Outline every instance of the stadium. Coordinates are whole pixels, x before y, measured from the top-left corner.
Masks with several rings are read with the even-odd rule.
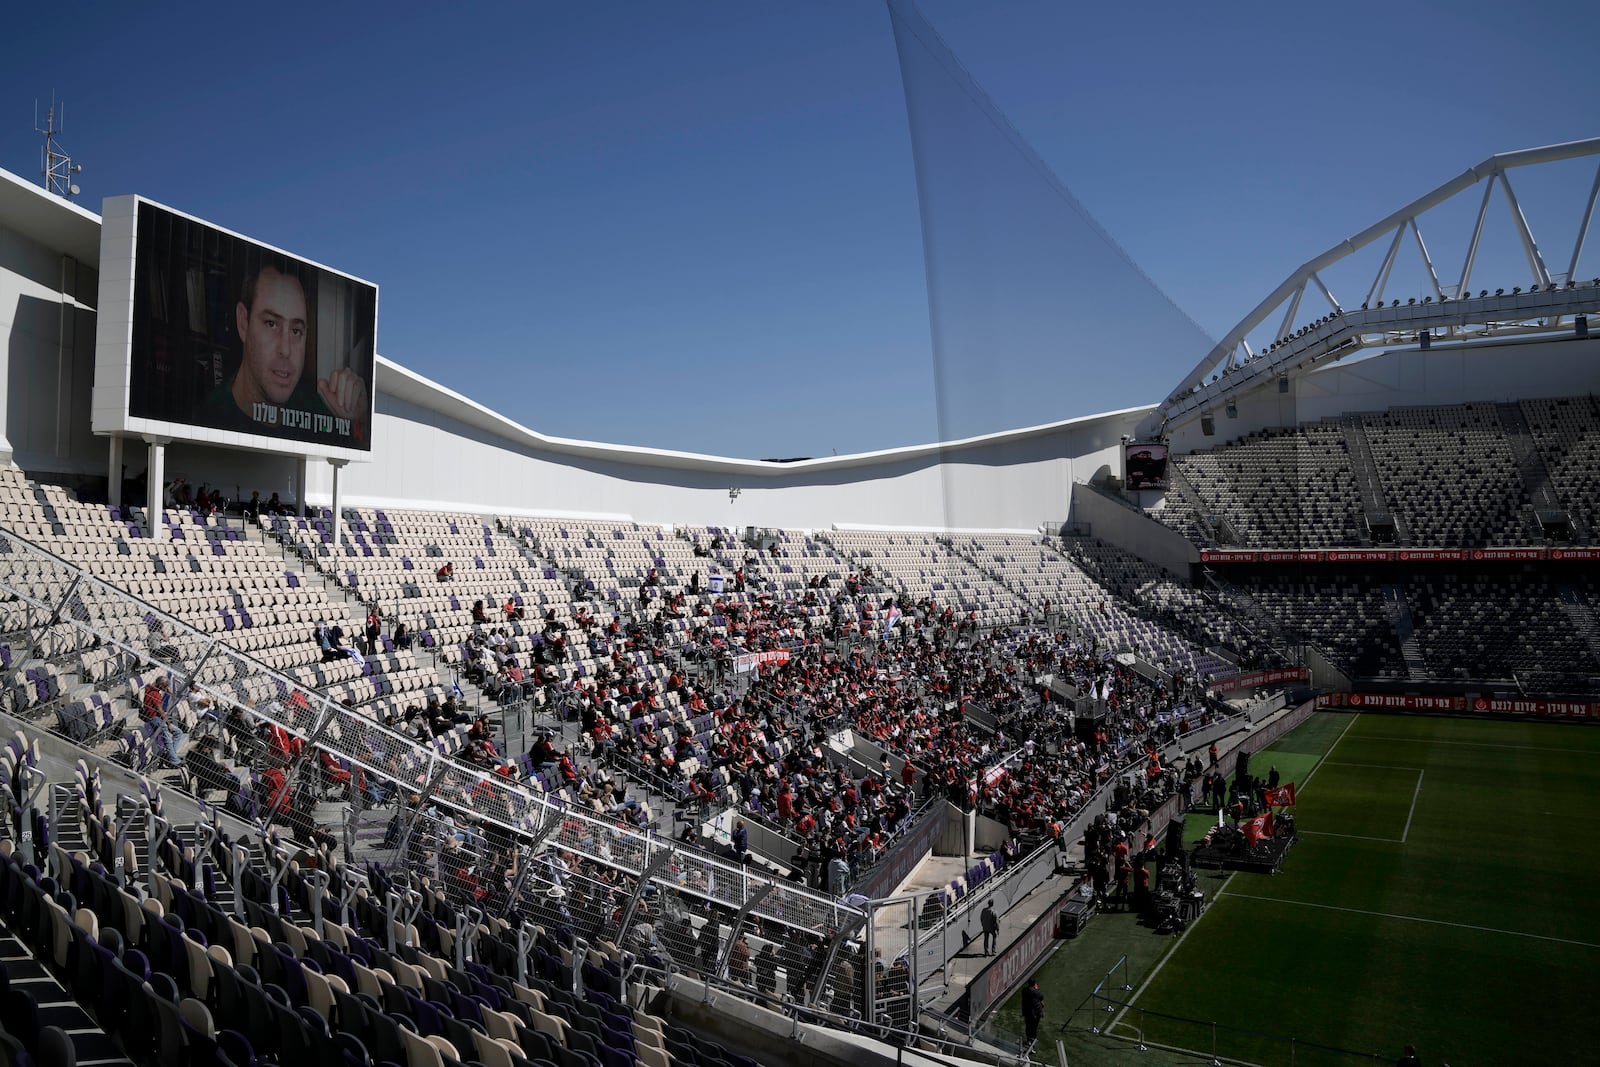
[[[132,191],[86,210],[47,161],[44,185],[0,170],[0,808],[0,1063],[41,1064],[620,1067],[624,1065],[1394,1062],[1412,1044],[1437,1063],[1580,1058],[1596,1000],[1600,921],[1585,901],[1600,866],[1587,843],[1600,708],[1600,270],[1585,246],[1600,189],[1600,137],[1536,147],[1479,145],[1368,227],[1305,260],[1141,406],[855,454],[763,461],[545,434],[377,352],[381,285]],[[954,191],[982,184],[944,137],[958,114],[998,140],[1057,212],[1071,268],[1027,254],[1027,269],[1076,279],[1055,315],[1116,305],[1133,347],[1199,334],[1024,144],[910,4],[890,4],[908,88],[943,405],[1006,330],[962,300],[973,253]],[[1535,209],[1536,190],[1577,189],[1561,213]]]

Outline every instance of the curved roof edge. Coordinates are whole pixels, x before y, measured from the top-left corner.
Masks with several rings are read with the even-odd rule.
[[[81,263],[99,267],[101,216],[0,167],[0,224],[53,251],[70,255]]]
[[[376,358],[377,391],[458,420],[517,445],[588,459],[688,470],[712,471],[768,478],[787,474],[827,472],[886,462],[910,460],[1044,436],[1076,428],[1086,429],[1099,420],[1150,413],[1155,404],[1089,414],[1055,422],[953,440],[787,462],[752,460],[639,446],[577,440],[541,434],[381,355]],[[0,222],[47,248],[70,255],[84,263],[99,266],[101,215],[50,193],[0,167]]]
[[[953,440],[843,455],[784,462],[745,459],[663,449],[562,438],[541,434],[459,393],[380,355],[377,359],[378,392],[441,414],[516,444],[583,458],[672,468],[771,477],[800,472],[811,473],[850,468],[889,461],[910,460],[1059,433],[1064,430],[1088,427],[1101,420],[1146,414],[1155,409],[1153,404],[1086,415],[1060,421]]]

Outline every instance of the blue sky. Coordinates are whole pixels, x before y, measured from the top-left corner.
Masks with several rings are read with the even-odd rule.
[[[543,433],[750,457],[825,455],[930,441],[954,429],[1001,429],[1162,399],[1200,351],[1118,351],[1116,321],[1071,321],[1072,350],[1048,359],[1061,323],[1031,323],[1037,341],[994,354],[996,396],[967,393],[935,369],[912,145],[891,23],[880,1],[529,4],[359,5],[165,5],[137,16],[124,4],[82,3],[60,16],[34,4],[9,13],[0,90],[0,167],[31,178],[39,165],[32,102],[54,91],[67,101],[65,145],[84,166],[82,203],[133,191],[379,283],[381,353]],[[1577,3],[1191,4],[1089,5],[1037,0],[925,0],[920,8],[992,99],[1100,224],[1207,335],[1218,336],[1302,261],[1494,152],[1600,135],[1600,80]],[[969,269],[961,302],[1005,318],[1005,303]],[[987,181],[982,160],[967,160],[970,181]]]

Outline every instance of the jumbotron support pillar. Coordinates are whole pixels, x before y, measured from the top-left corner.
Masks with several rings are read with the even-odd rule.
[[[150,539],[156,542],[164,539],[164,525],[162,518],[164,499],[164,448],[172,439],[147,435],[144,439],[148,445],[147,476],[147,532]]]
[[[327,461],[332,468],[332,550],[336,558],[340,550],[342,531],[342,509],[341,476],[342,471],[348,464],[349,460],[329,458]]]
[[[112,435],[107,438],[108,442],[108,475],[107,500],[109,505],[115,507],[120,506],[122,502],[122,494],[123,438],[118,435]]]

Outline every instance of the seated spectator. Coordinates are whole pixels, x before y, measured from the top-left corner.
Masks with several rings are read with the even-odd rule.
[[[323,662],[329,662],[345,657],[346,653],[342,646],[342,631],[338,626],[331,627],[324,621],[319,621],[313,632],[313,638],[318,643],[321,650]]]
[[[453,562],[446,562],[436,570],[436,579],[440,582],[452,581],[454,577]]]
[[[187,738],[186,732],[166,717],[170,695],[166,676],[157,678],[145,688],[142,696],[140,714],[142,720],[153,726],[155,739],[167,764],[173,767],[180,766],[180,749]]]
[[[392,641],[397,649],[411,650],[413,642],[413,637],[409,628],[405,622],[401,621],[396,624],[392,637]]]
[[[196,740],[184,757],[183,766],[194,781],[197,788],[202,791],[221,790],[231,796],[241,788],[241,780],[216,758],[216,739],[212,737],[201,737]]]

